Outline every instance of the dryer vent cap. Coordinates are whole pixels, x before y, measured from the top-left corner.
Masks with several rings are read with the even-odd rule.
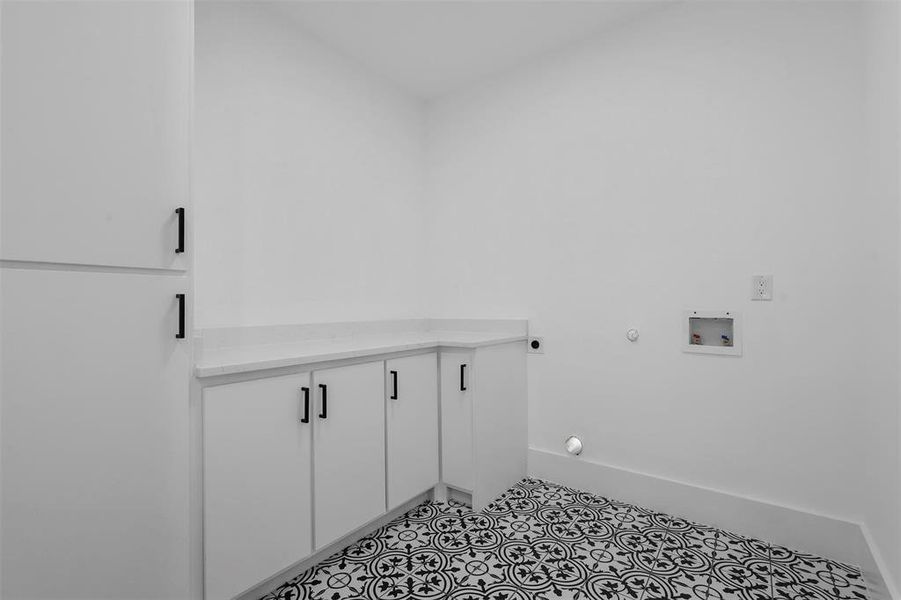
[[[564,443],[565,450],[569,453],[573,455],[580,455],[583,449],[583,445],[581,441],[578,437],[574,436],[570,436]]]

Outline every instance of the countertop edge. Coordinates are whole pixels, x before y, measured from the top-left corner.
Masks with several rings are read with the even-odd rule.
[[[414,343],[401,343],[393,345],[386,345],[304,355],[289,355],[282,357],[258,360],[253,360],[231,363],[217,363],[194,365],[194,376],[198,379],[205,379],[218,376],[238,374],[279,368],[309,365],[325,362],[377,356],[413,350],[437,350],[442,348],[469,349],[525,341],[529,338],[525,335],[516,334],[514,335],[500,336],[475,342],[449,341],[440,339]]]

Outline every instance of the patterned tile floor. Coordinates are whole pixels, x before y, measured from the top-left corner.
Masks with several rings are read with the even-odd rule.
[[[287,583],[262,600],[386,600],[390,599],[509,600],[661,600],[665,599],[746,600],[800,599],[823,600],[866,599],[866,590],[858,568],[798,552],[540,480],[526,478],[481,512],[474,512],[461,504],[426,502]]]

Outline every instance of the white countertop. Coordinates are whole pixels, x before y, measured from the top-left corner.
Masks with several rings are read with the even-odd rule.
[[[524,341],[528,338],[524,330],[518,331],[508,327],[503,327],[498,331],[429,330],[385,332],[318,339],[308,339],[276,343],[241,344],[221,347],[204,348],[195,365],[195,375],[199,378],[339,360],[357,358],[413,350],[427,350],[445,347],[469,349],[499,344]]]

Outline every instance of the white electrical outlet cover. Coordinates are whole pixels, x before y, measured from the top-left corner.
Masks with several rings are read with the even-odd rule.
[[[537,337],[533,336],[528,338],[528,353],[537,354],[544,354],[544,344],[543,337]]]
[[[773,275],[756,275],[752,277],[751,296],[751,300],[760,301],[771,301],[773,298]]]

